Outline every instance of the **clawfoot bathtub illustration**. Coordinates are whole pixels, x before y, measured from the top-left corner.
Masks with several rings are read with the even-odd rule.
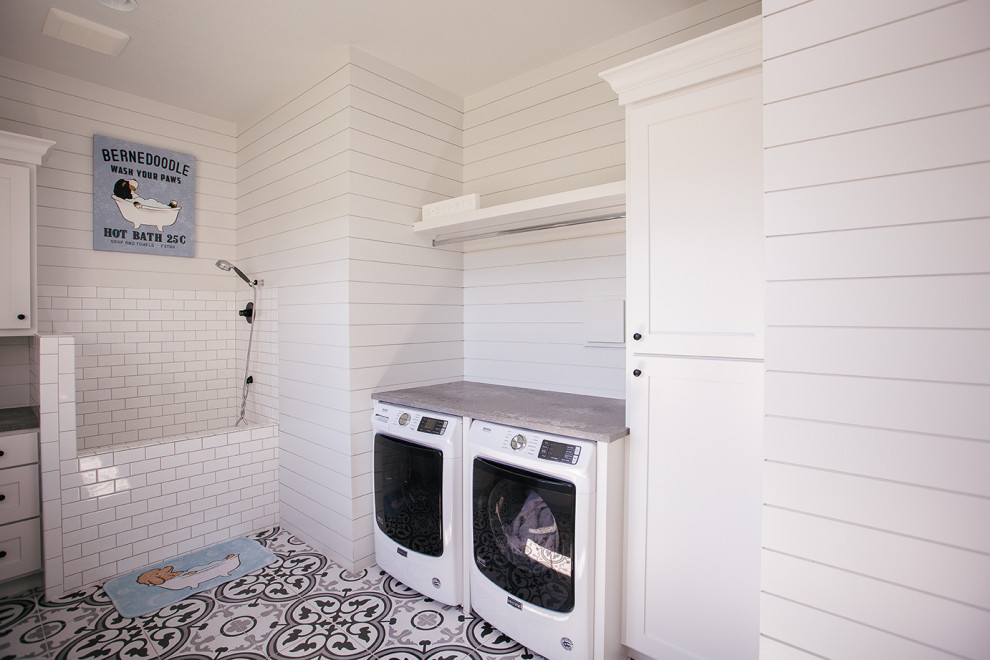
[[[116,204],[125,220],[133,224],[135,230],[142,225],[153,225],[160,231],[165,227],[175,223],[181,207],[173,200],[166,204],[152,198],[146,199],[136,195],[135,191],[139,184],[135,179],[128,180],[120,179],[115,183],[111,197]]]
[[[194,588],[215,578],[229,575],[240,566],[239,554],[230,554],[225,558],[206,565],[185,571],[176,571],[172,565],[151,569],[141,574],[137,579],[137,583],[152,586],[159,586],[167,589],[178,590],[186,588]]]

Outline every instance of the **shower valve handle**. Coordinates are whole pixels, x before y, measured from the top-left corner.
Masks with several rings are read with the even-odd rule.
[[[238,310],[238,315],[245,318],[249,324],[253,322],[254,310],[254,305],[252,302],[248,302],[243,310]]]

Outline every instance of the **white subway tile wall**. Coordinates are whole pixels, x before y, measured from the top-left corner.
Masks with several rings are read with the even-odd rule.
[[[0,337],[0,408],[26,406],[31,404],[30,378],[29,337]]]
[[[278,507],[277,434],[274,424],[195,437],[171,439],[82,451],[75,460],[61,462],[62,540],[65,590],[100,581],[166,559],[276,524]]]
[[[92,584],[148,564],[274,525],[278,518],[278,436],[276,424],[226,430],[195,436],[149,440],[78,451],[73,423],[76,417],[73,380],[59,377],[75,371],[75,342],[72,336],[40,336],[32,339],[33,355],[37,357],[41,406],[41,458],[46,597],[55,598],[72,589]],[[46,401],[47,386],[55,386],[56,399]]]
[[[74,335],[76,343],[76,432],[81,449],[215,430],[232,425],[238,417],[249,326],[235,312],[251,299],[253,293],[104,287],[59,286],[39,286],[39,332]],[[277,293],[273,290],[259,291],[260,318],[253,342],[251,372],[255,381],[247,419],[254,421],[274,421],[277,416]]]
[[[32,382],[37,383],[40,426],[40,455],[44,576],[46,595],[51,598],[63,596],[64,578],[62,536],[63,532],[61,484],[61,462],[76,458],[77,442],[74,428],[62,431],[63,426],[73,426],[75,418],[75,388],[73,379],[60,378],[60,374],[70,374],[75,370],[74,341],[71,336],[35,336],[31,338],[31,360]]]

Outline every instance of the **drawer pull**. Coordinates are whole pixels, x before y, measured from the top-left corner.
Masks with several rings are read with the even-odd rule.
[[[0,450],[0,457],[3,457],[5,453],[3,450]]]
[[[7,497],[3,494],[0,494],[0,502],[4,501],[6,498]]]
[[[0,550],[0,559],[5,558],[7,554],[7,552],[2,550]]]

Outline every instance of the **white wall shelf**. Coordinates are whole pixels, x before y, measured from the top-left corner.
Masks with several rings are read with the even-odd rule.
[[[451,239],[468,240],[473,237],[499,231],[529,229],[560,223],[576,223],[580,221],[625,214],[625,181],[618,181],[475,210],[451,213],[421,221],[413,225],[413,230],[418,233],[432,233],[435,241],[445,241]]]

